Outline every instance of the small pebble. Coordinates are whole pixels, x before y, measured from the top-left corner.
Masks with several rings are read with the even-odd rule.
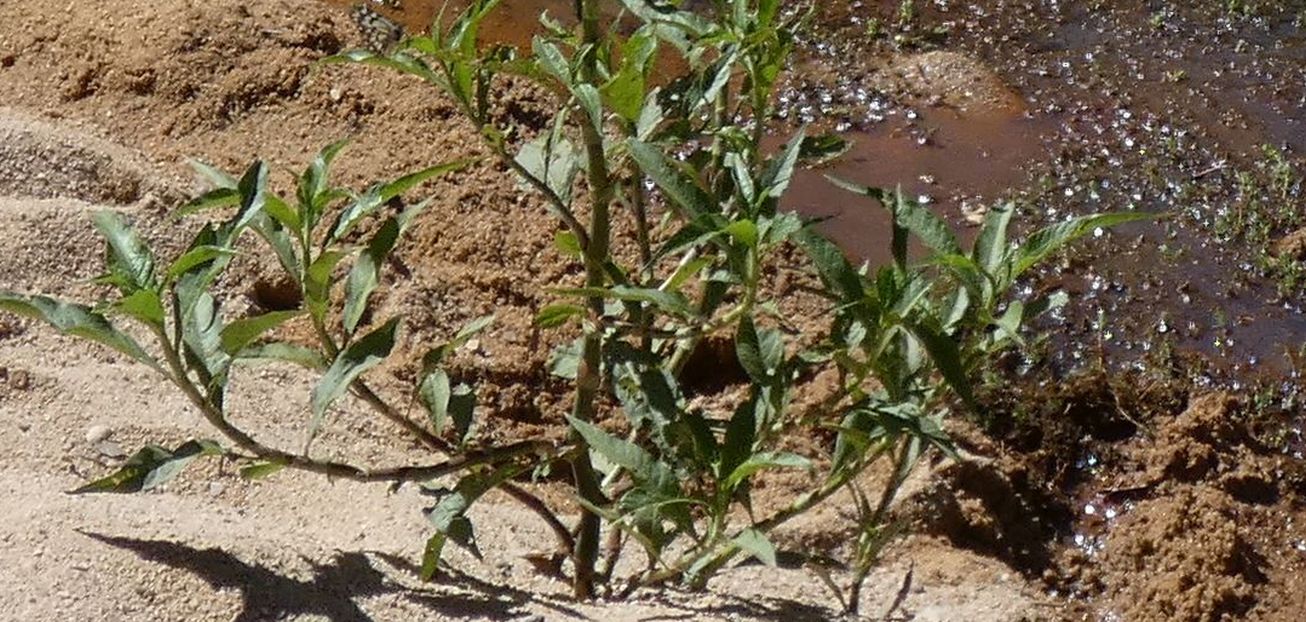
[[[112,441],[102,441],[94,445],[96,450],[101,456],[109,458],[118,459],[126,457],[126,453],[119,444]]]
[[[96,444],[106,440],[112,435],[112,431],[109,427],[102,425],[93,425],[86,430],[85,435],[86,442],[90,444]]]

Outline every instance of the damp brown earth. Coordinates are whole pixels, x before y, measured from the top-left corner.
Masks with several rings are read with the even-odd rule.
[[[1223,1],[1144,7],[1122,2],[1009,3],[921,3],[905,23],[899,2],[825,3],[770,121],[778,145],[799,126],[841,133],[853,143],[845,158],[796,178],[788,205],[814,217],[853,254],[875,261],[883,257],[884,210],[827,186],[824,174],[903,190],[938,210],[965,236],[984,207],[1009,199],[1020,205],[1024,229],[1095,209],[1140,209],[1168,214],[1164,221],[1103,234],[1028,287],[1066,289],[1077,311],[1046,327],[1055,333],[1044,362],[1025,361],[995,404],[990,420],[953,426],[968,459],[922,471],[901,511],[917,528],[871,577],[866,611],[918,620],[1296,620],[1303,609],[1302,435],[1288,349],[1303,345],[1299,295],[1258,272],[1255,253],[1219,227],[1248,194],[1278,191],[1261,144],[1286,148],[1287,169],[1297,174],[1305,45],[1296,16],[1271,8],[1234,16]],[[454,558],[455,572],[432,586],[417,582],[412,566],[425,536],[420,496],[298,477],[252,484],[216,467],[189,473],[160,493],[138,497],[72,498],[59,492],[104,472],[140,443],[178,441],[203,429],[199,418],[142,369],[6,316],[0,319],[0,565],[0,609],[25,620],[242,619],[829,619],[835,606],[815,576],[801,569],[732,568],[705,594],[645,593],[624,604],[578,605],[525,558],[546,541],[541,528],[507,506],[486,505],[479,516],[486,559]],[[174,249],[185,240],[167,213],[197,188],[184,162],[195,157],[232,170],[259,156],[287,170],[342,135],[353,138],[338,171],[354,185],[477,152],[451,105],[411,81],[369,69],[312,66],[320,57],[362,42],[345,10],[306,0],[69,3],[6,0],[0,14],[0,287],[92,298],[101,256],[86,215],[105,206],[130,215],[152,238]],[[551,248],[553,226],[542,206],[487,164],[432,188],[436,201],[401,258],[405,274],[386,284],[380,313],[409,317],[401,362],[382,370],[387,391],[404,392],[419,346],[486,312],[496,312],[498,328],[456,362],[480,380],[491,433],[502,438],[559,433],[561,397],[542,370],[550,345],[565,338],[532,326],[542,287],[576,274]],[[239,379],[241,413],[271,439],[291,441],[303,416],[295,400],[255,401],[259,394],[307,395],[309,378],[273,368]],[[347,408],[327,445],[381,462],[413,458],[359,412]],[[835,504],[777,537],[782,547],[837,550],[850,532],[849,517]],[[279,305],[279,289],[252,263],[224,285],[234,311]],[[569,2],[508,2],[494,35],[519,44],[540,8],[565,17]],[[548,118],[544,98],[513,86],[506,115],[526,124]],[[394,16],[412,31],[430,23],[434,5],[411,2]],[[757,492],[761,502],[797,494],[805,482],[776,481]],[[1172,348],[1213,357],[1182,369],[1154,354]],[[1249,368],[1271,374],[1273,396],[1251,391]],[[1104,377],[1071,381],[1070,372],[1097,366]],[[1296,182],[1275,197],[1299,208]]]

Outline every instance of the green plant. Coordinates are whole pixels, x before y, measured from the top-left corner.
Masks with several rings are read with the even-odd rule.
[[[774,155],[762,149],[774,91],[806,12],[783,12],[777,0],[716,0],[709,18],[660,3],[627,0],[626,8],[644,24],[627,38],[601,29],[596,1],[577,1],[578,28],[568,29],[546,17],[529,55],[478,41],[477,31],[498,1],[480,0],[431,35],[406,39],[387,54],[356,50],[328,60],[385,66],[419,78],[452,97],[496,158],[539,195],[565,229],[555,247],[584,268],[583,283],[558,284],[536,322],[576,337],[555,353],[553,371],[573,383],[569,442],[487,445],[474,434],[474,392],[457,386],[443,364],[449,353],[490,325],[479,319],[428,351],[413,395],[428,417],[414,422],[370,388],[363,375],[390,354],[401,320],[364,321],[384,261],[424,202],[395,215],[380,208],[427,179],[456,171],[463,163],[435,167],[356,193],[329,186],[329,166],[342,145],[330,145],[299,177],[293,202],[269,190],[267,166],[256,162],[239,179],[200,166],[217,188],[182,209],[183,214],[224,208],[229,218],[203,227],[191,246],[165,269],[123,219],[109,211],[95,217],[109,244],[109,283],[118,297],[96,308],[4,292],[0,307],[42,319],[59,329],[113,347],[171,379],[233,447],[195,440],[174,450],[146,447],[117,472],[82,491],[133,491],[157,486],[198,456],[222,454],[243,461],[248,476],[265,476],[286,467],[365,481],[426,482],[448,475],[459,479],[426,514],[434,527],[423,556],[423,577],[435,576],[447,543],[476,547],[467,508],[491,489],[502,489],[548,522],[570,562],[574,596],[586,599],[624,579],[628,589],[672,581],[698,587],[740,555],[776,563],[769,532],[843,490],[852,495],[862,519],[852,561],[857,573],[844,607],[855,611],[860,584],[894,533],[891,506],[904,480],[928,449],[953,452],[940,423],[957,401],[974,406],[969,380],[996,353],[1021,344],[1023,323],[1058,300],[1019,302],[1008,294],[1023,273],[1087,230],[1140,217],[1133,215],[1083,217],[1034,233],[1020,247],[1008,240],[1009,206],[991,212],[972,251],[963,253],[944,222],[900,194],[839,182],[884,204],[892,213],[894,262],[869,275],[796,215],[777,209],[800,160],[819,160],[842,148],[841,141],[798,132]],[[322,374],[310,397],[305,446],[295,452],[263,445],[233,423],[225,407],[228,378],[236,364],[272,359],[299,364]],[[441,458],[426,465],[374,469],[315,459],[310,452],[333,401],[349,391]],[[212,288],[246,232],[256,233],[303,294],[300,308],[226,322]],[[808,349],[779,327],[785,324],[763,276],[779,250],[793,243],[807,251],[833,318],[827,339]],[[743,397],[718,409],[695,405],[680,386],[685,364],[707,337],[730,336],[747,381]],[[543,131],[500,125],[491,111],[506,77],[528,80],[555,97],[558,113]],[[582,515],[574,529],[513,480],[551,463],[568,463]],[[815,488],[767,514],[754,513],[749,491],[758,475],[776,468],[814,471]],[[791,403],[806,379],[831,366],[841,374],[841,388],[815,411],[799,412]],[[834,445],[816,457],[787,452],[787,438],[820,430],[834,434]],[[275,327],[298,318],[310,323],[317,340],[311,345],[264,340]],[[630,542],[644,550],[649,566],[632,577],[615,577],[615,562]],[[892,473],[874,503],[854,485],[875,464]],[[686,73],[661,86],[654,79],[664,49],[682,56]],[[142,323],[154,337],[153,354],[112,323],[120,316]],[[907,240],[913,234],[934,252],[922,266],[908,263]]]

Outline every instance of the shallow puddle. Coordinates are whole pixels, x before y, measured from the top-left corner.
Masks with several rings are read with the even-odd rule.
[[[926,205],[954,224],[961,237],[969,237],[970,225],[981,216],[984,208],[999,200],[1009,189],[1025,181],[1030,163],[1044,156],[1043,138],[1054,128],[1053,120],[999,112],[982,115],[969,115],[942,108],[918,112],[913,109],[898,110],[871,131],[845,135],[854,144],[848,153],[829,165],[796,174],[783,205],[809,216],[827,219],[822,230],[850,253],[873,264],[889,260],[890,232],[887,212],[873,200],[861,198],[831,184],[825,179],[826,174],[873,187],[897,188]]]

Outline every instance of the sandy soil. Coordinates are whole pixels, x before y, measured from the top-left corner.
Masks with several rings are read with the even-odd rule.
[[[288,473],[249,483],[218,462],[195,466],[162,490],[139,496],[72,496],[63,492],[104,473],[139,445],[211,435],[198,415],[148,371],[111,354],[4,315],[0,324],[0,495],[0,616],[17,620],[446,620],[579,619],[811,620],[835,618],[834,601],[814,575],[800,569],[731,568],[702,593],[640,592],[627,602],[577,605],[565,599],[566,585],[537,571],[526,558],[551,542],[543,525],[494,497],[473,511],[485,560],[453,552],[450,571],[431,584],[419,583],[414,567],[429,531],[419,511],[430,501],[411,487],[397,491]],[[183,160],[195,157],[230,170],[260,156],[282,170],[297,168],[321,146],[344,136],[354,140],[337,167],[340,182],[357,184],[479,152],[449,103],[405,79],[364,68],[312,67],[313,60],[359,41],[344,11],[304,0],[110,1],[57,6],[35,0],[4,0],[0,20],[0,288],[93,299],[101,252],[87,216],[95,209],[117,209],[163,248],[178,248],[185,235],[167,213],[198,187]],[[1222,436],[1200,435],[1218,426],[1222,403],[1202,403],[1160,428],[1161,445],[1135,438],[1117,451],[1122,490],[1136,491],[1118,521],[1100,530],[1101,546],[1090,553],[1065,541],[1079,524],[1065,515],[1070,493],[1053,491],[1037,460],[969,432],[974,464],[941,464],[918,477],[909,504],[920,527],[869,579],[864,610],[869,618],[925,620],[1117,619],[1142,620],[1290,619],[1300,610],[1299,555],[1285,543],[1302,541],[1298,483],[1272,474],[1287,468],[1231,428]],[[531,326],[541,286],[576,274],[551,248],[554,226],[539,203],[486,163],[432,186],[436,201],[399,257],[406,273],[388,280],[376,313],[409,317],[397,363],[380,369],[378,383],[394,396],[405,389],[419,345],[447,334],[468,319],[493,311],[499,322],[474,351],[461,353],[456,368],[483,381],[481,399],[494,435],[558,434],[561,411],[541,369],[550,344],[563,338]],[[236,377],[233,411],[271,443],[295,444],[312,378],[296,370],[268,366]],[[324,448],[382,465],[421,456],[348,402],[321,442]],[[837,500],[776,537],[781,545],[838,548],[850,525]],[[275,303],[262,265],[240,265],[222,287],[234,313]],[[893,64],[886,78],[912,97],[952,96],[920,58]],[[546,118],[546,105],[527,90],[514,90],[500,113],[528,127]],[[973,67],[973,60],[932,55],[929,67]],[[781,482],[768,495],[795,494]],[[964,84],[994,84],[988,73]]]

